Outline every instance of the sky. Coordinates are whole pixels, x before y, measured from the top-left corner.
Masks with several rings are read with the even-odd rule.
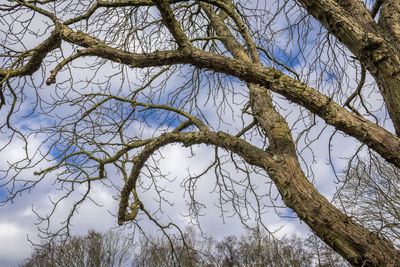
[[[0,207],[0,267],[16,265],[29,255],[32,248],[29,241],[38,242],[37,218],[34,211],[44,215],[51,211],[50,201],[59,198],[63,193],[53,185],[56,173],[52,173],[29,192],[24,192],[6,205]],[[179,145],[168,145],[161,150],[162,157],[158,155],[160,170],[168,175],[172,182],[160,179],[159,184],[168,190],[162,194],[171,201],[171,205],[163,204],[162,208],[164,212],[156,214],[166,223],[170,217],[183,226],[189,223],[189,219],[180,215],[188,212],[187,207],[188,196],[183,189],[182,181],[189,175],[200,174],[214,159],[214,149],[206,146],[195,146],[192,151]],[[88,200],[80,208],[78,213],[73,216],[71,234],[85,234],[90,229],[105,231],[111,228],[118,228],[116,218],[112,215],[117,213],[119,203],[115,198],[116,191],[100,183],[92,184],[91,197],[99,206]],[[304,141],[300,141],[299,148],[309,168],[309,174],[313,173],[314,182],[318,190],[330,200],[336,189],[335,179],[329,161],[328,147],[333,130],[330,126],[319,135],[325,124],[316,117],[316,125],[306,138],[310,139],[318,137],[318,141],[310,145],[310,149],[306,148]],[[231,210],[222,217],[218,204],[218,196],[215,192],[215,175],[212,169],[198,181],[196,197],[207,207],[200,212],[207,214],[200,217],[202,229],[216,239],[221,239],[226,236],[244,233],[242,225],[236,217],[231,218]],[[198,97],[199,106],[205,105],[203,111],[209,122],[217,128],[235,133],[242,127],[241,117],[233,114],[239,114],[244,102],[246,88],[239,82],[234,82],[233,88],[238,94],[227,94],[226,99],[231,106],[224,109],[215,105],[223,97],[216,91],[210,101],[204,91]],[[31,85],[40,84],[38,92],[45,102],[61,96],[55,92],[57,85],[47,86],[41,85],[42,73],[36,73],[24,91],[27,97],[18,114],[14,116],[12,121],[16,128],[25,130],[52,125],[57,119],[43,114],[35,113],[27,118],[23,117],[31,111],[36,95]],[[296,218],[281,218],[270,208],[262,217],[265,224],[272,230],[282,228],[276,235],[280,236],[296,234],[305,237],[309,232],[307,227]],[[301,57],[291,60],[291,56],[298,55],[298,46],[287,49],[286,44],[296,43],[291,38],[299,38],[298,33],[292,36],[282,35],[275,50],[275,55],[284,61],[288,61],[290,66],[300,73],[310,72],[317,76],[318,71],[312,70]],[[354,139],[335,133],[332,150],[333,160],[338,171],[346,167],[344,157],[349,156],[358,148]],[[295,137],[304,129],[306,123],[293,123],[305,112],[297,106],[274,94],[274,98],[280,110],[286,117],[293,130]],[[50,228],[58,229],[73,204],[86,191],[86,185],[79,185],[73,195],[60,204],[52,218]],[[9,162],[15,162],[24,155],[23,142],[17,138],[8,147],[0,152],[0,169],[7,169]],[[43,161],[34,167],[22,170],[19,179],[38,179],[32,172],[47,168],[56,162],[57,152],[49,155],[49,161]],[[30,135],[28,153],[32,156],[38,148],[45,150],[49,144],[44,135]],[[132,124],[128,130],[132,135],[141,133],[150,137],[158,120],[154,119],[147,125]],[[158,209],[157,194],[153,189],[141,194],[141,199],[148,209],[154,211]],[[72,106],[67,103],[52,111],[59,116],[67,117],[74,114],[81,103]],[[252,174],[251,179],[253,183],[258,185],[261,192],[269,188],[269,181],[265,176]],[[111,81],[113,93],[128,90],[128,81],[121,82],[118,77]],[[106,64],[98,72],[95,81],[101,83],[101,77],[117,72],[111,64]],[[225,154],[224,160],[228,161],[225,170],[233,174],[234,179],[244,178]],[[74,84],[71,94],[76,96],[95,89],[96,85],[84,88]],[[75,81],[84,80],[88,75],[83,70],[70,68]],[[113,169],[109,169],[110,181],[121,185],[121,176]],[[62,82],[68,78],[69,71],[61,72],[57,80],[61,86],[69,87]],[[8,143],[10,131],[0,134],[0,145]],[[75,66],[93,63],[96,59],[76,60]],[[143,219],[143,226],[153,233],[157,228]],[[33,46],[41,40],[27,36],[26,42]],[[175,77],[168,86],[178,84],[186,77]],[[348,66],[346,72],[350,77],[355,73],[355,69]],[[289,209],[279,211],[284,215],[294,215]],[[7,194],[4,188],[0,188],[0,200]],[[65,46],[62,51],[67,55],[71,51],[71,47]],[[277,18],[277,29],[286,23]],[[140,83],[135,78],[131,78],[129,84]],[[2,110],[0,120],[4,122],[6,114]],[[308,122],[312,118],[305,116],[304,120]],[[12,171],[4,176],[9,177],[13,175]],[[217,110],[222,119],[218,120]],[[186,72],[194,71],[189,67]],[[355,86],[355,80],[349,83]],[[272,186],[272,192],[277,192]],[[229,209],[229,204],[223,207]],[[265,204],[270,203],[265,199]],[[316,37],[311,34],[310,38]]]

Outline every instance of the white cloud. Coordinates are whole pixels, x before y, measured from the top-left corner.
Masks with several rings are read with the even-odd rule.
[[[27,244],[27,233],[30,231],[27,229],[15,222],[0,222],[0,266],[8,266],[5,264],[16,264],[16,260],[21,261],[30,254],[30,248]]]

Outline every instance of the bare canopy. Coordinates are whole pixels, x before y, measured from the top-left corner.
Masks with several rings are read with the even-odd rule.
[[[400,1],[314,0],[239,1],[225,0],[182,0],[46,1],[9,1],[0,5],[1,38],[0,99],[2,134],[9,139],[3,150],[15,142],[23,142],[26,154],[23,159],[10,163],[2,178],[2,185],[9,190],[5,205],[24,191],[28,191],[47,178],[55,177],[55,183],[65,194],[53,203],[54,208],[50,215],[38,218],[48,227],[51,216],[60,202],[72,196],[78,184],[86,184],[86,190],[75,202],[65,221],[63,230],[69,230],[71,219],[81,203],[91,198],[93,184],[102,183],[116,190],[119,203],[118,224],[136,223],[139,215],[152,221],[164,231],[175,223],[162,224],[140,195],[151,188],[159,195],[159,202],[168,202],[162,192],[168,190],[160,180],[169,178],[159,168],[163,147],[178,143],[195,151],[200,144],[215,148],[215,158],[202,173],[188,176],[183,183],[190,197],[190,217],[198,217],[201,204],[195,196],[196,182],[214,168],[221,203],[232,202],[233,209],[245,224],[244,214],[256,213],[257,220],[261,218],[266,196],[272,197],[267,186],[256,188],[252,176],[261,175],[276,187],[285,206],[291,209],[322,240],[354,266],[399,266],[400,262],[396,236],[384,231],[397,231],[400,217],[395,211],[378,223],[364,223],[343,204],[339,208],[318,191],[312,181],[325,178],[312,176],[313,144],[326,148],[331,156],[331,144],[318,144],[320,135],[331,128],[331,134],[342,133],[359,147],[349,159],[347,172],[330,174],[338,176],[340,185],[353,184],[342,192],[357,192],[356,176],[373,181],[380,178],[379,170],[391,169],[392,181],[399,181],[400,147]],[[385,168],[371,167],[373,175],[355,175],[354,158],[368,158],[372,156]],[[23,116],[30,118],[41,117],[40,124],[27,126],[17,122]],[[238,182],[236,174],[223,167],[229,161],[245,179]],[[32,153],[29,143],[34,136],[42,140]],[[387,193],[393,211],[400,206],[391,193]],[[21,178],[22,172],[32,170],[37,178]],[[384,192],[388,183],[381,183],[377,192]],[[335,168],[335,158],[330,158],[330,164]]]

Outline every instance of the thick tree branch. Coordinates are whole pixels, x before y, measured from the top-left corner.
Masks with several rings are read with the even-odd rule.
[[[382,31],[385,33],[388,40],[391,40],[391,44],[396,48],[399,53],[400,51],[400,0],[392,0],[390,1],[383,1],[381,6],[379,18],[378,23],[381,27]]]
[[[372,9],[371,9],[370,13],[373,18],[375,18],[375,17],[378,13],[378,12],[380,9],[384,1],[385,0],[376,0],[374,4]]]
[[[17,0],[18,4],[22,6],[25,6],[30,9],[34,11],[47,17],[55,23],[53,24],[58,24],[58,19],[55,14],[52,13],[46,10],[39,7],[32,2],[31,1]]]
[[[1,81],[6,77],[10,78],[20,76],[30,75],[37,71],[40,67],[44,58],[46,57],[48,53],[55,49],[59,47],[61,43],[61,39],[60,32],[57,27],[46,40],[36,47],[22,54],[17,60],[23,61],[26,57],[30,57],[28,62],[23,65],[22,67],[16,68],[11,67],[11,68],[0,69],[0,79],[1,83],[5,81]]]
[[[303,83],[296,80],[288,76],[273,68],[267,68],[253,63],[221,56],[198,50],[193,50],[191,53],[187,54],[180,50],[153,52],[155,53],[144,54],[130,53],[116,48],[112,48],[84,33],[80,32],[74,32],[64,25],[62,33],[64,39],[85,47],[89,47],[85,51],[86,55],[96,56],[138,68],[178,64],[190,64],[200,68],[205,68],[237,77],[242,80],[249,83],[256,83],[282,95],[288,99],[308,109],[322,118],[329,124],[364,143],[377,152],[384,158],[398,167],[400,167],[400,139],[388,131],[364,118],[347,110],[329,98]]]
[[[266,133],[270,143],[269,149],[273,151],[278,148],[283,149],[290,153],[295,153],[295,146],[287,123],[283,117],[278,113],[273,105],[272,99],[270,93],[266,88],[251,82],[248,82],[248,86],[250,93],[250,101],[254,115],[257,120]],[[238,59],[250,63],[251,61],[246,52],[238,41],[234,37],[228,28],[222,20],[214,11],[211,6],[203,4],[202,7],[206,12],[211,22],[211,24],[219,36],[223,37],[221,41],[232,55]],[[242,29],[241,32],[244,38],[250,47],[253,47],[252,52],[252,57],[255,64],[261,66],[258,54],[253,42],[247,30]],[[239,17],[235,17],[235,22],[239,28],[244,28],[244,24]],[[226,11],[232,13],[232,11]]]
[[[371,42],[379,42],[380,38],[376,35],[375,31],[370,32],[365,29],[362,24],[357,21],[356,16],[352,15],[341,6],[338,1],[330,0],[324,0],[320,1],[316,0],[299,0],[299,1],[311,15],[317,19],[321,23],[353,52],[357,56],[360,54],[367,44],[365,38],[368,34]]]
[[[371,32],[376,32],[377,30],[373,17],[364,4],[365,3],[359,0],[341,0],[336,2],[343,8],[344,12],[345,11],[349,14],[357,21],[360,26],[361,24],[363,28]]]
[[[48,84],[55,83],[59,71],[78,57],[100,57],[102,64],[106,59],[133,68],[169,66],[154,76],[154,67],[139,72],[138,81],[133,81],[125,66],[99,81],[93,79],[101,68],[99,64],[79,66],[91,71],[85,85],[98,87],[89,94],[78,92],[64,94],[52,104],[52,108],[70,104],[74,104],[72,115],[56,116],[56,126],[38,130],[49,137],[42,146],[52,143],[44,159],[52,156],[51,151],[57,151],[55,166],[36,173],[44,177],[46,173],[58,169],[61,175],[55,181],[72,186],[72,191],[75,183],[87,183],[108,177],[104,166],[111,163],[121,171],[125,183],[122,191],[115,185],[121,196],[118,217],[119,225],[134,219],[140,210],[163,229],[143,206],[136,191],[136,184],[145,167],[147,161],[159,148],[172,143],[181,143],[185,146],[204,144],[219,147],[242,157],[243,163],[262,168],[274,183],[287,207],[291,208],[317,235],[354,265],[367,266],[382,266],[388,262],[398,265],[397,251],[392,244],[350,219],[327,200],[306,177],[299,162],[302,152],[297,151],[292,132],[285,119],[274,107],[270,91],[276,92],[306,108],[329,124],[367,145],[396,166],[400,168],[400,90],[400,57],[398,41],[400,0],[382,2],[379,25],[360,0],[299,0],[305,8],[354,53],[363,66],[361,81],[356,91],[345,104],[349,106],[352,98],[361,90],[367,70],[374,76],[393,121],[397,136],[364,118],[358,113],[352,113],[315,89],[275,69],[262,66],[250,28],[254,30],[254,37],[270,42],[271,47],[276,45],[276,33],[270,33],[270,27],[279,14],[293,14],[284,6],[274,14],[267,14],[270,10],[261,11],[257,8],[250,12],[229,0],[202,0],[176,5],[177,0],[136,0],[94,1],[89,4],[76,4],[72,1],[67,4],[17,0],[15,7],[3,4],[6,17],[13,22],[3,21],[10,26],[11,37],[5,39],[3,46],[9,45],[12,55],[6,55],[4,70],[0,69],[0,85],[5,82],[14,99],[10,114],[14,112],[17,97],[23,101],[24,93],[14,92],[9,78],[35,73],[42,64],[44,69],[53,63],[57,64],[47,80]],[[171,92],[170,78],[178,77],[186,67],[163,72],[175,64],[189,65],[238,78],[248,85],[248,95],[243,96],[252,110],[253,123],[238,132],[237,137],[221,132],[211,132],[201,120],[184,111],[200,108],[198,91],[209,77],[201,74],[186,78],[186,83]],[[45,31],[34,32],[23,18],[16,18],[27,9],[34,16],[40,14],[53,21],[56,28],[48,39],[34,49],[19,53],[11,49],[24,44],[25,38],[49,33]],[[153,114],[159,115],[164,122],[170,122],[177,117],[186,119],[170,133],[159,134],[164,131],[163,122],[159,121],[151,139],[141,140],[146,133],[131,131],[137,122],[146,131],[145,123],[152,124]],[[270,146],[264,151],[238,138],[256,124],[262,129],[259,133]],[[54,53],[54,58],[44,61],[46,54],[60,46],[61,40],[81,49],[65,59],[58,53]],[[217,39],[222,42],[203,42],[203,48],[232,55],[233,59],[197,49],[190,43],[189,37],[195,40]],[[212,79],[210,90],[214,82],[224,95],[223,104],[241,105],[234,98],[230,103],[225,97],[224,76],[217,74]],[[246,27],[240,13],[256,15],[255,24],[270,20],[265,28]],[[145,53],[133,53],[113,47],[115,45],[148,51],[153,48],[178,47],[174,50]],[[293,29],[304,27],[308,34],[310,28],[301,21],[292,23],[290,17],[288,33],[295,37]],[[116,23],[103,20],[101,14],[94,14],[101,8],[107,14],[115,15]],[[89,34],[71,29],[81,28],[84,19],[92,22],[86,29]],[[121,78],[121,86],[116,94],[112,88],[118,74]],[[308,45],[301,46],[308,40],[299,37],[298,42],[301,53],[307,50]],[[155,6],[160,11],[161,20],[157,16],[149,6]],[[4,104],[6,94],[0,91],[0,105]],[[21,160],[11,167],[22,171]],[[89,35],[104,37],[110,45]],[[160,112],[139,113],[150,109],[164,110]],[[199,132],[181,131],[195,126]],[[56,94],[65,87],[61,84],[55,88]],[[57,16],[67,18],[64,24],[59,22]],[[73,86],[77,77],[70,76],[70,82]],[[133,161],[130,176],[126,168]],[[38,109],[43,110],[38,93]],[[22,86],[17,83],[16,88],[32,84],[26,81]],[[154,35],[158,42],[169,42],[154,45]],[[162,23],[173,37],[171,41]],[[43,154],[40,147],[34,157]],[[28,183],[22,190],[17,192],[32,188]],[[347,56],[347,51],[341,51],[343,58]],[[232,96],[238,96],[237,92],[232,90]],[[241,196],[227,188],[235,196]],[[37,163],[28,162],[28,167]],[[66,223],[69,227],[70,214]],[[15,31],[19,26],[23,31]],[[132,152],[137,154],[131,159]]]

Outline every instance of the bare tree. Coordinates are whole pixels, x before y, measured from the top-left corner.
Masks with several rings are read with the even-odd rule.
[[[177,266],[261,266],[265,267],[270,266],[302,266],[307,267],[312,266],[325,267],[348,266],[342,258],[325,244],[315,235],[310,235],[306,240],[295,236],[289,238],[273,239],[267,231],[249,231],[239,239],[234,236],[228,236],[220,241],[212,239],[203,240],[193,227],[185,227],[184,234],[186,245],[182,246],[180,237],[176,236],[169,240],[164,236],[152,235],[142,238],[134,244],[132,238],[125,236],[118,232],[109,231],[103,234],[92,230],[85,236],[74,236],[67,240],[55,239],[50,242],[36,246],[31,255],[19,266],[23,267],[94,266],[136,266],[140,267]]]
[[[144,266],[142,267],[163,266],[213,266],[215,262],[213,253],[214,251],[214,242],[210,239],[203,241],[192,227],[186,227],[183,233],[185,243],[182,244],[180,235],[168,238],[164,236],[151,235],[141,238],[136,250],[133,262],[133,266]]]
[[[317,266],[319,267],[324,266],[328,267],[343,266],[349,266],[344,259],[325,244],[316,236],[312,234],[305,238],[300,238],[295,235],[278,239],[274,238],[268,233],[264,231],[250,231],[241,237],[237,251],[239,251],[238,255],[237,255],[241,262],[238,266]]]
[[[168,222],[144,200],[143,195],[150,190],[157,194],[160,209],[172,201],[166,195],[169,177],[159,168],[164,147],[177,143],[190,148],[193,155],[203,145],[215,147],[214,158],[203,172],[188,175],[182,182],[188,196],[190,219],[198,220],[204,205],[196,194],[197,185],[204,175],[214,169],[216,180],[215,192],[219,195],[221,213],[229,203],[233,211],[247,226],[252,217],[257,224],[262,224],[262,215],[267,206],[279,206],[273,187],[277,189],[283,202],[322,240],[352,264],[358,266],[399,266],[399,254],[393,243],[365,224],[361,224],[336,207],[319,192],[311,181],[324,177],[312,177],[313,148],[327,144],[318,142],[321,135],[330,129],[355,139],[358,144],[375,151],[390,168],[400,168],[400,92],[399,1],[379,1],[335,0],[261,1],[201,0],[197,1],[161,0],[79,1],[17,1],[0,4],[2,63],[0,71],[1,89],[2,133],[8,138],[3,149],[14,143],[24,143],[25,155],[10,164],[3,174],[3,185],[9,192],[4,205],[24,191],[29,191],[41,181],[55,177],[55,183],[64,195],[53,201],[54,209],[49,215],[39,217],[44,232],[51,232],[50,221],[58,205],[65,199],[77,197],[62,229],[52,234],[68,233],[72,217],[83,202],[92,198],[92,186],[101,183],[114,189],[119,199],[118,221],[120,225],[131,222],[141,229],[142,218],[147,218],[167,234],[169,228],[177,226],[174,222]],[[252,179],[256,174],[266,177],[267,186]],[[27,116],[42,125],[20,123]],[[26,170],[34,170],[37,179],[25,177]],[[41,140],[31,149],[30,139]],[[338,156],[330,154],[333,168]],[[75,189],[86,184],[84,193]]]
[[[349,266],[342,258],[329,247],[324,243],[315,235],[309,235],[303,244],[307,246],[312,256],[312,261],[314,264],[314,266],[322,267],[326,266],[334,267]]]
[[[103,234],[92,230],[85,236],[75,236],[67,240],[55,239],[48,243],[41,244],[35,248],[30,257],[26,259],[24,263],[20,264],[21,267],[41,267],[84,266],[109,267],[120,266],[129,266],[133,249],[133,241],[117,232],[110,231]]]
[[[349,216],[353,217],[361,224],[390,240],[395,243],[398,243],[400,239],[400,212],[400,174],[398,169],[386,163],[378,156],[372,153],[368,157],[362,158],[356,158],[352,161],[342,188],[338,193],[338,201]]]
[[[190,254],[182,253],[184,250],[174,252],[175,247],[182,249],[179,239],[173,239],[174,246],[170,245],[168,240],[162,237],[150,236],[146,239],[142,239],[137,248],[135,255],[134,266],[244,266],[265,267],[269,266],[273,267],[280,266],[284,267],[288,266],[302,266],[307,267],[314,266],[323,267],[349,266],[342,258],[316,236],[312,234],[305,238],[300,238],[296,236],[289,238],[285,237],[280,239],[272,238],[271,234],[265,231],[256,231],[252,230],[241,236],[240,239],[234,236],[228,236],[219,241],[212,239],[198,242],[200,239],[198,233],[194,232],[192,228],[187,228],[185,234],[188,242],[186,249],[197,253]]]

